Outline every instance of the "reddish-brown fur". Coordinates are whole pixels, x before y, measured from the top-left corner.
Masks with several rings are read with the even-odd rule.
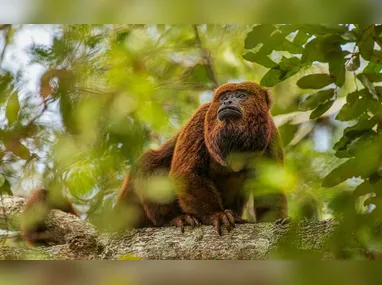
[[[134,227],[173,225],[181,227],[188,224],[194,226],[200,223],[214,225],[220,234],[222,224],[229,230],[237,223],[246,222],[241,218],[248,196],[243,189],[243,184],[253,173],[248,160],[241,169],[232,169],[230,163],[227,159],[231,152],[246,153],[245,157],[251,158],[253,154],[261,155],[282,164],[284,157],[282,146],[277,129],[269,112],[271,99],[266,90],[251,82],[224,84],[215,90],[213,101],[200,107],[181,130],[178,135],[172,138],[157,150],[149,150],[141,157],[125,180],[120,190],[115,210],[118,219],[122,219],[127,214],[123,210],[129,207],[133,207],[137,216]],[[256,221],[267,221],[287,218],[287,201],[285,195],[281,189],[278,193],[254,198]],[[168,175],[174,179],[176,187],[176,199],[166,204],[161,204],[148,201],[142,193],[146,181],[156,175]],[[220,96],[226,91],[244,90],[252,94],[240,104],[243,115],[242,119],[234,121],[218,121],[217,116]],[[36,203],[36,197],[30,199],[28,205]]]

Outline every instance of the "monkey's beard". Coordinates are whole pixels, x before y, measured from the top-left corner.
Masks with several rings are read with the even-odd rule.
[[[267,126],[266,121],[259,123],[258,121],[255,125],[252,121],[246,124],[245,120],[240,122],[236,121],[226,121],[224,122],[219,122],[214,128],[211,136],[206,135],[207,145],[209,150],[220,164],[227,166],[227,160],[230,154],[251,153],[256,153],[263,152],[268,145],[269,137],[269,129]]]

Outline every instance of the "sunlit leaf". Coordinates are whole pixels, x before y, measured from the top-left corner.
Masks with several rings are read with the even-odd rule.
[[[12,93],[8,100],[6,110],[6,115],[9,125],[13,124],[16,120],[17,120],[20,108],[20,104],[18,99],[18,95],[15,91],[14,93]]]

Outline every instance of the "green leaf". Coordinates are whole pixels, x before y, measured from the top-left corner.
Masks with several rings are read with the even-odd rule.
[[[344,130],[344,134],[348,137],[358,137],[364,133],[369,131],[370,130],[377,124],[378,120],[379,119],[375,116],[371,118],[370,118],[365,113],[359,120],[356,124],[352,126],[347,128]]]
[[[371,58],[370,61],[375,62],[377,64],[382,64],[382,51],[378,50],[373,50],[373,53]]]
[[[13,93],[12,93],[8,100],[6,110],[6,116],[8,120],[9,125],[13,124],[17,119],[20,108],[20,106],[18,98],[18,94],[15,92]]]
[[[371,94],[365,89],[361,89],[363,90],[356,91],[348,94],[347,99],[347,103],[342,107],[340,111],[336,117],[336,120],[345,121],[353,120],[357,118],[362,114],[368,111],[368,110],[373,111],[376,106],[378,107],[378,101],[372,98]]]
[[[265,54],[249,52],[250,53],[246,53],[243,57],[244,59],[252,62],[256,62],[256,63],[268,68],[272,68],[278,65],[267,56],[269,55],[265,55]]]
[[[378,64],[374,62],[370,61],[369,63],[363,70],[364,73],[379,73],[382,69],[382,64]]]
[[[321,105],[314,110],[310,115],[310,119],[315,119],[321,116],[322,115],[327,111],[328,111],[333,104],[335,100],[331,100]]]
[[[373,36],[375,32],[374,29],[374,27],[368,27],[361,35],[360,42],[359,40],[358,46],[361,56],[366,60],[370,60],[372,56],[374,47],[374,41]]]
[[[194,66],[191,72],[191,80],[194,82],[202,83],[206,83],[210,82],[210,78],[208,73],[206,65],[202,64],[198,64]]]
[[[321,74],[311,74],[303,77],[297,81],[297,86],[303,89],[319,89],[324,87],[332,83],[333,83],[333,78],[328,74],[323,73]]]
[[[374,192],[374,188],[372,184],[371,185],[369,181],[365,181],[359,185],[354,189],[353,194],[356,197],[358,197],[366,195],[370,193]]]
[[[299,110],[305,111],[310,110],[312,110],[316,108],[321,104],[322,104],[331,98],[334,94],[334,90],[332,87],[331,89],[323,90],[309,96],[302,102],[301,102],[299,106]]]
[[[326,62],[326,59],[324,54],[321,48],[321,39],[319,38],[315,38],[306,44],[304,50],[302,54],[301,62],[304,63],[313,63],[314,61],[325,62]]]
[[[345,68],[345,62],[344,58],[340,57],[338,57],[331,59],[329,62],[329,69],[330,75],[334,78],[336,86],[342,87],[345,82],[345,73],[346,75]]]
[[[293,43],[298,46],[300,46],[304,45],[311,36],[309,35],[304,31],[300,30],[297,34],[293,40]]]
[[[347,70],[352,71],[353,71],[357,70],[360,66],[360,58],[358,53],[352,57],[350,62],[347,66]]]
[[[246,38],[245,41],[245,49],[250,49],[255,47],[260,43],[267,39],[272,33],[275,29],[276,28],[272,25],[268,24],[261,24],[263,25],[258,25],[253,28],[251,32],[248,33]]]
[[[8,195],[13,196],[13,194],[11,190],[11,186],[9,182],[5,179],[3,175],[0,174],[0,176],[3,178],[0,178],[1,181],[0,180],[0,194],[4,194]],[[2,181],[2,184],[1,182]]]
[[[267,38],[263,40],[264,45],[260,48],[259,53],[262,54],[266,55],[270,54],[273,50],[282,50],[281,45],[285,37],[285,35],[279,31],[277,31]]]
[[[357,76],[361,81],[361,77],[364,76],[369,80],[367,81],[374,82],[381,82],[382,80],[382,74],[380,73],[366,73],[364,72],[357,75]]]
[[[369,91],[373,96],[373,98],[378,100],[378,94],[377,94],[375,89],[374,86],[369,79],[369,78],[378,80],[378,79],[377,75],[376,77],[372,76],[368,76],[367,74],[361,73],[362,74],[358,74],[357,77],[361,82]],[[368,75],[372,75],[374,74],[370,74]]]
[[[274,50],[279,50],[286,51],[292,54],[302,54],[303,50],[304,50],[301,46],[297,45],[293,42],[288,41],[290,40],[284,39],[282,42],[281,46]]]
[[[282,74],[282,72],[280,69],[272,68],[265,74],[261,80],[260,85],[267,87],[271,87],[282,81],[280,78]]]
[[[337,185],[343,182],[349,178],[356,176],[360,176],[357,170],[357,167],[355,158],[351,158],[341,165],[333,170],[324,178],[322,183],[322,187],[332,187]]]
[[[287,123],[283,125],[278,129],[284,146],[287,146],[293,139],[297,131],[299,126],[297,124],[293,124]]]

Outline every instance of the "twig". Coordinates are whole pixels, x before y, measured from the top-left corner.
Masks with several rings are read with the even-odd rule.
[[[206,66],[208,74],[210,78],[214,85],[214,88],[218,87],[218,81],[215,73],[213,67],[212,63],[212,59],[207,50],[203,47],[198,30],[197,25],[193,25],[194,30],[195,34],[195,39],[201,51],[201,54]]]
[[[0,55],[0,68],[1,70],[1,65],[3,61],[6,49],[8,45],[9,40],[9,36],[11,27],[11,25],[3,25],[0,27],[0,31],[1,30],[5,29],[4,40],[5,41],[3,49]]]

